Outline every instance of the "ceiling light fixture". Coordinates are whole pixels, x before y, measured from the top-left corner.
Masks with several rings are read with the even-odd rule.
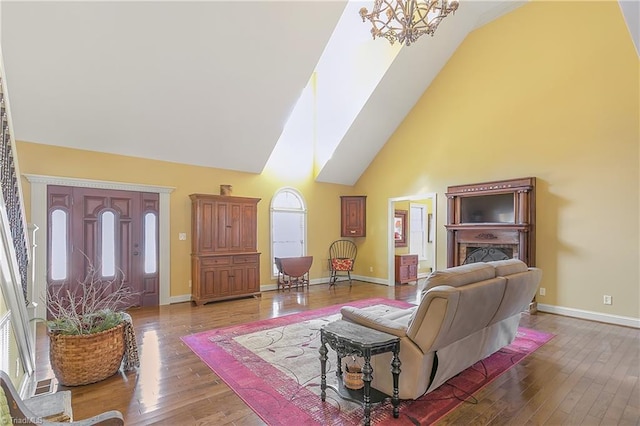
[[[459,5],[458,0],[375,0],[372,12],[368,11],[366,7],[361,8],[359,13],[363,21],[369,20],[373,26],[371,30],[373,38],[384,37],[393,45],[396,40],[409,46],[421,36],[425,34],[433,35],[440,22],[450,13],[455,12]]]

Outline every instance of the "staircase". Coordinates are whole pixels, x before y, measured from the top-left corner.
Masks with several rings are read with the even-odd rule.
[[[29,302],[29,269],[32,259],[30,253],[27,227],[15,143],[13,136],[11,119],[4,68],[0,56],[0,111],[2,126],[2,132],[0,136],[0,296],[0,321],[2,328],[0,351],[0,367],[10,378],[22,395],[31,393],[34,381],[35,345],[35,327],[31,320],[29,313],[36,304]]]

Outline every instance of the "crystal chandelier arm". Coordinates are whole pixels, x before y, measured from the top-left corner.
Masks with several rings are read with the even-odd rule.
[[[385,37],[392,45],[399,37],[398,32],[402,33],[404,29],[403,19],[407,16],[407,4],[413,1],[397,0],[375,0],[372,12],[370,14],[365,6],[359,10],[363,21],[368,20],[372,23],[371,33],[374,39],[378,37]]]
[[[408,46],[424,34],[433,35],[436,29],[444,17],[457,9],[459,4],[457,0],[375,0],[371,14],[365,7],[361,8],[359,13],[363,21],[369,20],[372,24],[371,33],[374,39],[378,37],[385,37],[392,45],[397,39]]]

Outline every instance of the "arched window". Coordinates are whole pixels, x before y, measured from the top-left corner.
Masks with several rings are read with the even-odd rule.
[[[306,216],[307,212],[305,203],[301,194],[296,190],[292,188],[282,188],[275,193],[271,203],[271,252],[272,276],[276,276],[278,272],[274,259],[276,257],[297,257],[306,255]]]

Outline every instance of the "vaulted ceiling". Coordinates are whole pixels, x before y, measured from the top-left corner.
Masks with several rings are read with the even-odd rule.
[[[353,113],[344,114],[340,129],[330,131],[336,120],[317,118],[322,132],[333,136],[313,143],[328,143],[330,151],[316,173],[316,180],[353,185],[364,170],[469,32],[524,4],[512,1],[462,1],[458,11],[444,20],[434,37],[424,36],[413,45],[396,50],[384,64],[364,65],[362,69],[377,73],[368,90],[353,96],[338,89],[350,85],[339,77],[355,74],[338,55],[358,55],[353,52],[335,50],[341,39],[330,40],[334,33],[338,36],[345,28],[365,34],[359,49],[366,43],[369,57],[390,55],[387,40],[370,40],[369,28],[354,11],[363,6],[371,8],[373,1],[348,3],[344,0],[167,2],[163,1],[85,2],[51,1],[4,1],[0,4],[2,52],[10,100],[15,139],[25,141],[255,173],[263,171],[315,69],[332,67],[334,77],[323,81],[324,87],[335,86],[327,110],[341,111],[345,103],[352,102]]]

